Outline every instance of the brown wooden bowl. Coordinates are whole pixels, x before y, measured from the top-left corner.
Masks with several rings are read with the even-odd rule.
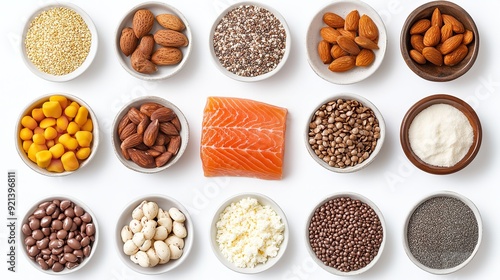
[[[422,5],[415,9],[407,18],[404,24],[401,33],[400,48],[404,60],[410,69],[419,76],[429,81],[442,82],[454,80],[467,72],[473,65],[477,57],[479,49],[479,33],[475,23],[471,16],[461,7],[449,1],[433,1]],[[469,51],[465,58],[459,63],[453,66],[437,66],[429,62],[422,65],[417,63],[410,57],[409,53],[412,48],[410,41],[411,36],[409,32],[412,25],[419,20],[425,18],[430,18],[435,8],[439,8],[442,14],[448,14],[453,16],[463,24],[465,28],[472,31],[474,35],[473,41],[467,45]]]
[[[428,173],[440,175],[450,174],[458,171],[466,167],[474,159],[478,152],[482,141],[482,129],[480,121],[476,113],[472,107],[464,101],[456,97],[445,94],[435,94],[422,99],[413,105],[407,112],[402,121],[400,132],[400,139],[401,145],[406,156],[416,167]],[[453,106],[462,112],[467,118],[472,126],[474,137],[472,145],[467,153],[459,162],[452,166],[448,167],[441,167],[428,164],[419,158],[412,150],[410,144],[408,132],[411,124],[413,120],[421,111],[434,104],[447,104]]]

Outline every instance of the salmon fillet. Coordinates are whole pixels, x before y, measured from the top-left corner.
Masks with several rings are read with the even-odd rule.
[[[284,154],[287,109],[248,99],[220,97],[208,97],[203,116],[200,153],[205,177],[220,176],[232,176],[251,177],[270,180],[281,179]]]

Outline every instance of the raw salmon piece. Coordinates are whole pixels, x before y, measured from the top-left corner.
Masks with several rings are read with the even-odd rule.
[[[202,160],[204,175],[208,177],[219,176],[238,176],[274,180],[281,179],[284,154],[287,109],[248,99],[220,97],[208,97],[203,116],[200,156]]]

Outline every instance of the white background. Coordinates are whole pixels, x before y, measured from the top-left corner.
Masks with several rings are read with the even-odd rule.
[[[20,219],[35,201],[50,195],[68,195],[76,197],[91,207],[99,223],[101,239],[95,255],[89,265],[76,273],[57,279],[164,279],[214,279],[329,279],[333,277],[313,263],[306,251],[305,231],[307,216],[317,203],[330,194],[345,191],[360,193],[375,202],[384,214],[387,226],[387,242],[380,260],[370,271],[353,279],[500,279],[499,226],[497,214],[500,210],[498,176],[499,164],[497,142],[500,137],[497,122],[500,86],[499,59],[495,52],[500,41],[492,24],[498,19],[499,1],[455,1],[471,14],[479,28],[481,44],[478,58],[472,69],[459,79],[444,83],[429,82],[412,73],[402,59],[399,46],[400,31],[407,15],[424,1],[381,0],[368,2],[383,18],[388,34],[388,49],[382,65],[373,76],[357,84],[340,86],[324,81],[312,71],[307,62],[305,45],[306,31],[310,20],[315,13],[331,1],[265,1],[284,16],[291,30],[292,50],[286,65],[278,74],[267,80],[251,84],[234,81],[218,71],[211,60],[208,45],[208,36],[212,23],[223,8],[235,1],[228,0],[202,0],[190,1],[174,0],[167,2],[182,12],[191,25],[193,36],[193,51],[185,68],[172,78],[157,82],[144,82],[133,77],[122,69],[114,52],[115,30],[124,14],[142,1],[74,1],[94,19],[99,35],[99,49],[95,60],[86,73],[76,79],[65,83],[55,83],[42,80],[29,71],[22,62],[19,45],[21,32],[27,16],[39,6],[50,1],[5,1],[0,11],[0,40],[2,84],[2,99],[0,112],[2,157],[0,169],[4,177],[0,195],[0,249],[0,274],[3,279],[54,278],[35,270],[22,255],[18,247],[16,273],[8,273],[6,262],[8,232],[6,227],[7,207],[7,170],[17,171],[17,214]],[[289,112],[283,180],[267,181],[245,178],[204,178],[202,171],[199,148],[202,114],[207,97],[213,95],[249,98],[288,108]],[[14,133],[17,118],[24,106],[41,94],[64,92],[79,96],[90,105],[97,115],[101,130],[100,146],[92,164],[63,179],[41,176],[24,165],[15,150]],[[404,221],[413,204],[425,196],[440,190],[451,190],[464,195],[475,203],[482,215],[484,226],[482,246],[473,261],[463,269],[450,275],[438,277],[425,272],[415,266],[407,257],[402,246],[402,229]],[[452,175],[440,176],[424,173],[412,165],[403,154],[399,141],[399,127],[406,110],[418,100],[434,93],[449,93],[465,100],[474,107],[482,123],[484,135],[481,149],[475,160],[465,169]],[[257,276],[242,275],[229,270],[214,257],[209,244],[209,226],[214,210],[228,197],[243,192],[260,192],[275,200],[286,213],[290,227],[290,244],[283,259],[271,269]],[[194,247],[187,261],[166,275],[144,276],[131,271],[118,258],[114,247],[116,219],[127,203],[136,197],[158,192],[174,197],[188,207],[195,226]],[[344,92],[356,93],[368,98],[381,110],[387,124],[387,138],[382,150],[375,161],[365,169],[353,174],[330,173],[315,163],[304,148],[303,133],[308,115],[319,102],[334,94]],[[118,160],[112,151],[110,125],[119,108],[132,99],[144,95],[157,95],[173,102],[184,112],[190,124],[190,140],[187,151],[175,166],[159,174],[147,175],[128,170]]]

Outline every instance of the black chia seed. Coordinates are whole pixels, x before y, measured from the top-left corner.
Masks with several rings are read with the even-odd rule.
[[[472,210],[462,201],[452,197],[441,196],[430,198],[419,205],[412,214],[408,222],[407,235],[408,246],[412,255],[422,264],[430,268],[437,269],[446,269],[455,267],[459,265],[469,258],[473,252],[478,242],[478,223]]]
[[[282,23],[271,12],[264,8],[252,5],[242,5],[233,9],[223,16],[215,29],[213,37],[213,45],[215,53],[221,64],[224,67],[229,71],[239,76],[250,77],[258,76],[269,72],[276,68],[284,56],[286,44],[286,37],[287,35]]]

